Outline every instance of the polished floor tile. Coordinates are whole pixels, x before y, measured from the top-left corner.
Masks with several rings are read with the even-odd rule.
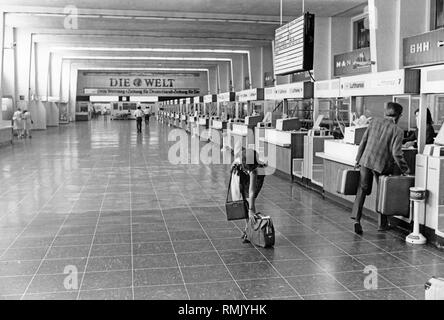
[[[89,121],[35,132],[33,139],[2,148],[0,158],[0,299],[70,300],[75,299],[123,300],[130,299],[196,299],[235,300],[250,299],[333,300],[376,299],[424,299],[423,284],[432,276],[444,276],[444,251],[430,246],[415,247],[405,244],[403,233],[398,231],[377,232],[374,220],[363,220],[364,233],[361,237],[353,233],[350,212],[295,184],[275,176],[267,177],[257,203],[257,209],[272,216],[276,230],[276,242],[274,248],[263,249],[241,241],[240,237],[245,221],[227,221],[224,206],[229,165],[173,165],[168,160],[168,134],[171,128],[153,121],[149,128],[140,135],[135,135],[135,122]],[[369,266],[377,267],[378,290],[367,290],[364,285],[367,274],[364,269]],[[30,153],[41,154],[40,158],[29,158]],[[71,286],[66,286],[67,276],[71,276]]]
[[[297,292],[301,295],[323,294],[330,293],[343,292],[348,291],[343,285],[334,279],[331,275],[325,274],[318,274],[316,275],[306,275],[294,277],[287,277],[286,279]]]

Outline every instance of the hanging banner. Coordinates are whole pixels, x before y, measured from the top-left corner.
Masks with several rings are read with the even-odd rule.
[[[206,73],[200,72],[153,72],[131,71],[114,72],[108,71],[79,71],[78,76],[77,89],[78,95],[141,95],[164,96],[194,96],[206,91],[208,86]]]

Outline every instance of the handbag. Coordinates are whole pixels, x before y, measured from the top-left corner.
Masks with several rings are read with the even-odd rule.
[[[235,169],[234,167],[231,171],[230,180],[229,182],[225,206],[226,210],[227,219],[228,221],[237,220],[247,219],[248,217],[248,203],[245,198],[243,193],[241,191],[242,198],[241,200],[229,201],[229,197],[231,192],[231,185],[232,177]]]
[[[266,248],[274,246],[275,242],[275,232],[272,220],[269,216],[264,216],[259,213],[250,216],[247,226],[246,232],[248,240],[254,245]]]

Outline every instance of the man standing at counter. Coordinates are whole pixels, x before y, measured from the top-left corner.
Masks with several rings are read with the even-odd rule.
[[[395,165],[398,166],[402,174],[407,174],[409,169],[402,152],[403,130],[397,124],[402,114],[403,108],[399,103],[390,102],[386,104],[385,112],[385,116],[382,120],[376,118],[372,120],[364,135],[360,144],[356,160],[356,168],[360,168],[360,182],[357,194],[352,211],[352,215],[356,221],[354,227],[355,233],[362,234],[363,232],[361,224],[362,212],[366,196],[370,194],[373,182],[373,175],[378,182],[379,175],[389,175],[394,173]],[[387,217],[380,214],[379,229],[381,231],[387,229]]]

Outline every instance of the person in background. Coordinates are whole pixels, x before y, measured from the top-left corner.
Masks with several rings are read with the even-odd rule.
[[[150,124],[149,123],[151,113],[150,108],[151,107],[146,106],[144,110],[145,122],[146,125]]]
[[[408,148],[411,147],[417,148],[417,143],[419,132],[419,109],[415,111],[416,121],[416,130],[413,132],[403,140],[404,147]],[[434,143],[435,133],[433,126],[433,121],[430,110],[428,109],[427,108],[426,130],[426,144],[432,144]]]
[[[21,138],[23,135],[23,127],[22,112],[20,108],[19,108],[14,112],[13,117],[13,122],[14,130],[16,131],[18,138]]]
[[[371,189],[373,182],[373,177],[378,181],[379,175],[388,175],[393,174],[395,166],[398,166],[402,174],[407,174],[409,169],[402,152],[402,143],[404,132],[397,124],[402,114],[403,109],[401,105],[390,101],[386,106],[385,111],[385,117],[382,119],[376,118],[371,121],[362,139],[358,150],[355,168],[360,168],[360,181],[357,194],[352,211],[353,219],[355,219],[354,231],[358,234],[362,234],[363,232],[361,224],[362,212],[365,199]],[[380,215],[379,230],[382,231],[387,228],[387,217]]]
[[[231,185],[232,194],[232,198],[234,201],[244,199],[248,200],[249,210],[249,216],[255,215],[256,213],[255,201],[261,191],[264,181],[265,176],[260,169],[266,166],[258,161],[259,156],[255,150],[242,148],[236,155],[235,159],[232,165],[232,175],[239,175],[239,179],[232,179],[232,183],[239,183],[239,186]],[[241,237],[244,243],[248,242],[246,231],[246,226]],[[246,221],[247,225],[249,220],[247,217]]]
[[[135,114],[134,114],[136,118],[137,124],[137,131],[138,133],[142,133],[142,123],[143,113],[140,106],[139,106],[135,112]]]
[[[22,118],[23,118],[24,136],[27,137],[32,138],[30,131],[32,128],[33,121],[31,115],[31,113],[27,110],[25,110],[24,109]]]

